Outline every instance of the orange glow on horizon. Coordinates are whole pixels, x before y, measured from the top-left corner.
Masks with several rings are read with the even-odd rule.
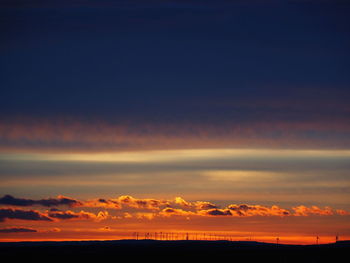
[[[221,240],[226,241],[251,241],[269,243],[277,243],[277,237],[279,244],[309,245],[322,244],[334,243],[337,240],[335,236],[316,235],[312,236],[284,235],[269,235],[266,233],[229,232],[221,231],[216,232],[184,230],[161,230],[149,231],[146,230],[142,231],[131,231],[127,232],[111,231],[107,234],[102,231],[90,231],[78,232],[80,231],[64,232],[59,235],[50,235],[33,237],[33,235],[21,235],[17,237],[10,235],[1,236],[0,242],[12,242],[35,241],[91,241],[95,240],[100,241],[123,240],[128,240],[132,239],[137,240],[143,240],[148,239],[162,241],[174,241],[187,240],[206,241],[217,241]],[[350,236],[343,236],[338,240],[350,240]],[[320,238],[317,242],[317,236]]]
[[[231,204],[223,207],[208,201],[188,201],[180,197],[168,200],[149,198],[141,199],[125,195],[110,199],[79,200],[61,195],[56,198],[40,199],[35,200],[5,196],[0,198],[2,227],[0,231],[0,242],[31,241],[102,240],[135,239],[134,233],[139,233],[139,239],[175,240],[186,239],[185,234],[189,234],[191,240],[220,240],[243,241],[250,240],[254,241],[274,243],[278,237],[280,243],[291,244],[314,244],[316,235],[320,237],[319,243],[329,243],[334,242],[336,233],[340,233],[342,239],[350,239],[350,227],[349,212],[329,207],[305,206],[301,205],[287,209],[274,205],[270,206],[239,204],[241,205]],[[168,234],[163,237],[160,233]],[[49,207],[54,204],[54,208]]]

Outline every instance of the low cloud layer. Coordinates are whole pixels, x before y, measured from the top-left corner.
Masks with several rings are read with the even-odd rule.
[[[4,222],[5,220],[12,219],[26,220],[37,221],[53,221],[51,218],[44,214],[38,211],[32,210],[28,210],[30,211],[25,210],[6,208],[8,209],[0,209],[0,222]]]
[[[6,195],[1,198],[0,199],[0,205],[4,205],[23,206],[28,206],[39,205],[49,207],[64,205],[71,207],[80,206],[82,205],[82,203],[76,200],[62,196],[58,196],[57,198],[53,198],[36,200],[20,198],[16,198],[10,195]]]
[[[331,216],[336,215],[345,216],[350,214],[349,212],[341,209],[334,209],[330,207],[321,208],[316,206],[309,207],[302,205],[288,209],[282,208],[276,205],[269,207],[261,205],[237,204],[232,204],[222,207],[207,201],[187,201],[180,197],[177,197],[171,200],[165,200],[149,198],[141,199],[126,195],[120,196],[114,199],[105,199],[101,198],[97,199],[84,201],[66,197],[62,197],[57,199],[51,198],[47,199],[35,200],[11,197],[7,195],[0,199],[2,201],[1,205],[24,206],[29,206],[28,202],[37,205],[47,206],[46,200],[75,200],[68,202],[71,207],[102,208],[107,209],[111,212],[105,211],[101,211],[94,213],[81,210],[82,211],[63,210],[55,208],[63,203],[59,201],[50,203],[50,206],[57,206],[45,211],[15,209],[7,207],[0,209],[0,222],[12,219],[40,221],[51,221],[82,220],[99,221],[108,219],[129,218],[143,218],[152,219],[156,217],[161,217],[182,216],[187,217],[191,216],[210,217],[246,217],[261,216],[265,217],[310,216]],[[45,202],[40,201],[45,200]]]
[[[257,215],[262,216],[287,216],[291,215],[291,212],[285,209],[283,209],[275,205],[269,208],[270,207],[266,207],[259,205],[251,205],[242,204],[238,205],[229,205],[228,208],[232,213],[233,215],[240,216],[253,216]]]
[[[69,211],[61,211],[56,209],[52,209],[47,212],[47,215],[51,218],[61,220],[93,220],[100,221],[108,218],[108,212],[100,212],[96,215],[93,213],[88,212],[84,211],[76,212],[68,210]]]

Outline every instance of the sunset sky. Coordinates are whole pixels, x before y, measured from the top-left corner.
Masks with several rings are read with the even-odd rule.
[[[334,242],[337,234],[341,240],[350,239],[350,7],[349,1],[303,0],[214,0],[51,0],[45,1],[9,0],[0,2],[0,241],[53,240],[105,240],[136,237],[132,234],[138,232],[142,239],[146,233],[173,233],[172,239],[184,238],[187,232],[194,238],[225,238],[274,242],[278,236],[282,243],[315,243],[318,235],[321,243]]]

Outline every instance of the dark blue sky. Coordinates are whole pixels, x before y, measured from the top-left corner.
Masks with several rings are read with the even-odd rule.
[[[318,119],[333,114],[347,118],[349,111],[346,105],[350,97],[349,85],[350,47],[350,5],[344,1],[268,1],[263,4],[259,1],[46,1],[1,1],[1,39],[0,47],[1,57],[1,117],[24,116],[37,117],[74,116],[79,117],[88,116],[110,120],[128,120],[161,122],[165,120],[180,121],[217,122],[242,121],[260,118],[271,119]]]

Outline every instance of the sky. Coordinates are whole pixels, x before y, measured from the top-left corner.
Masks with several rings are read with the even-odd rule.
[[[250,0],[148,0],[62,0],[35,1],[23,0],[5,0],[0,3],[0,224],[0,241],[49,240],[97,240],[135,238],[135,234],[156,233],[173,233],[172,239],[181,239],[189,232],[192,238],[225,238],[274,242],[277,237],[284,243],[315,243],[318,235],[321,242],[334,242],[336,234],[341,239],[350,239],[350,87],[350,3],[340,0],[270,0],[266,1]]]

